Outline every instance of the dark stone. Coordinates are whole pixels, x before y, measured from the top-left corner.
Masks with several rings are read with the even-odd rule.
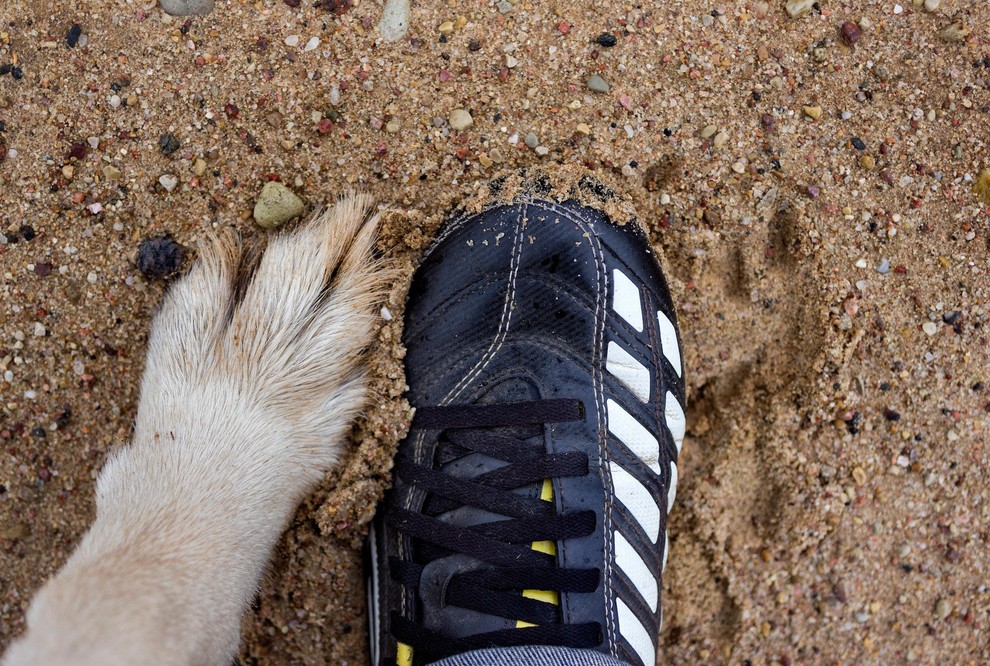
[[[353,5],[353,0],[318,0],[313,6],[318,9],[322,9],[335,15],[340,16],[347,12]]]
[[[617,39],[615,35],[611,33],[605,32],[596,37],[596,43],[603,47],[608,48],[614,47],[617,43]]]
[[[77,45],[82,32],[80,24],[73,24],[69,30],[66,39],[66,43],[69,48],[75,48]]]
[[[137,262],[138,269],[149,279],[164,279],[178,271],[184,261],[184,250],[180,245],[170,238],[166,236],[144,240],[139,247]]]
[[[69,157],[78,160],[84,159],[88,152],[87,144],[83,142],[78,142],[71,145],[69,152]]]
[[[162,135],[159,142],[159,146],[162,153],[166,155],[170,155],[180,148],[180,142],[177,137],[170,133]]]
[[[841,38],[846,45],[853,46],[860,40],[862,33],[858,25],[852,21],[846,21],[841,26],[839,30]]]
[[[36,427],[32,429],[31,434],[34,437],[38,439],[46,439],[46,431],[41,427]]]
[[[19,232],[22,239],[26,241],[31,241],[36,237],[36,233],[34,229],[29,225],[21,225]]]
[[[63,411],[57,415],[55,422],[59,428],[64,428],[68,426],[70,422],[72,414],[71,408],[69,404],[63,404]]]
[[[853,137],[851,140],[852,146],[858,150],[866,150],[866,144],[862,140],[857,137]]]

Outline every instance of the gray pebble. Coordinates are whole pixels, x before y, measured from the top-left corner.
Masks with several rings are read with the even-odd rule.
[[[272,181],[265,184],[260,193],[253,212],[254,218],[258,225],[264,228],[272,228],[277,227],[289,220],[302,214],[304,210],[304,203],[297,195],[284,185],[278,182]]]
[[[891,265],[889,259],[883,258],[878,265],[876,269],[878,273],[883,274],[889,273],[891,269]]]
[[[163,11],[170,15],[175,16],[208,15],[214,8],[215,0],[159,0],[159,4]]]
[[[456,131],[462,131],[472,126],[473,124],[473,119],[471,115],[467,110],[461,109],[455,109],[449,113],[448,121],[452,129]]]
[[[531,149],[535,149],[539,144],[539,140],[537,136],[534,132],[530,131],[526,136],[524,140],[526,145]]]
[[[587,85],[590,90],[597,93],[605,93],[609,92],[610,88],[609,84],[603,79],[599,75],[595,74],[590,77],[587,82]]]
[[[511,3],[506,0],[500,0],[496,5],[496,6],[500,13],[505,14],[509,13],[513,7]]]
[[[387,0],[378,27],[379,33],[384,40],[392,42],[403,38],[408,31],[410,24],[410,0]]]

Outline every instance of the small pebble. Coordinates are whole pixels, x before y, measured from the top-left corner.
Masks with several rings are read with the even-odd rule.
[[[943,620],[947,619],[952,612],[952,605],[947,599],[943,598],[938,600],[935,606],[935,614],[938,619]]]
[[[513,7],[511,3],[506,0],[500,0],[495,4],[500,13],[505,14],[511,12]]]
[[[277,227],[289,220],[300,215],[304,212],[304,203],[298,196],[282,183],[275,181],[270,181],[265,184],[260,193],[253,212],[254,219],[259,226],[270,229]]]
[[[872,170],[876,164],[875,159],[872,155],[866,154],[860,158],[860,165],[864,168],[868,170]]]
[[[167,236],[143,240],[139,247],[136,261],[138,269],[149,279],[160,279],[168,277],[178,271],[184,261],[184,250],[179,244]]]
[[[180,148],[180,143],[179,139],[169,132],[160,137],[159,143],[159,147],[162,153],[166,155],[170,155]]]
[[[303,49],[306,52],[314,50],[320,45],[321,41],[319,38],[314,36],[309,39],[305,45]]]
[[[81,26],[78,24],[73,24],[68,31],[66,39],[66,43],[69,48],[74,48],[78,45],[80,37],[82,33]]]
[[[549,148],[548,148],[544,146],[538,146],[534,149],[536,153],[536,154],[540,156],[546,156],[549,152]]]
[[[164,12],[172,16],[205,15],[210,13],[214,8],[215,0],[159,0],[159,5]]]
[[[605,32],[599,35],[596,39],[596,43],[603,47],[608,48],[614,47],[617,43],[617,39],[615,35],[611,33]]]
[[[610,88],[609,84],[597,74],[593,74],[587,81],[587,86],[590,91],[597,93],[605,93],[609,92]]]
[[[729,138],[727,132],[720,132],[712,139],[712,144],[715,149],[721,149],[727,142]]]
[[[888,258],[883,258],[880,262],[876,268],[876,271],[881,274],[888,274],[891,269],[891,264]]]
[[[851,143],[856,150],[866,150],[866,145],[861,139],[857,137],[851,138]]]
[[[536,134],[531,131],[525,137],[524,141],[527,146],[532,149],[536,149],[539,144],[539,140]]]
[[[935,12],[939,8],[940,4],[940,0],[925,0],[924,5],[924,9],[929,12]]]
[[[989,167],[982,170],[975,180],[973,187],[973,192],[985,203],[990,204],[990,167]]]
[[[860,39],[862,35],[860,27],[854,21],[845,21],[840,28],[840,34],[843,41],[847,46],[854,46]]]
[[[467,110],[461,109],[455,109],[449,113],[448,121],[452,129],[456,131],[461,131],[465,130],[473,125],[473,118]]]
[[[809,185],[806,189],[806,193],[808,197],[813,200],[819,196],[821,191],[819,187],[814,185]]]
[[[815,4],[815,0],[786,0],[785,9],[791,18],[797,18],[810,13]]]
[[[177,186],[178,180],[177,176],[170,174],[165,174],[160,177],[158,182],[166,191],[170,192]]]
[[[808,117],[814,120],[818,120],[822,114],[822,107],[818,106],[804,106],[802,109],[803,113]]]
[[[928,321],[930,322],[926,322],[922,325],[922,329],[927,335],[932,336],[936,335],[938,332],[938,325],[934,322]]]
[[[939,37],[944,41],[952,43],[964,41],[970,33],[969,27],[963,21],[956,21],[944,27],[939,33]]]

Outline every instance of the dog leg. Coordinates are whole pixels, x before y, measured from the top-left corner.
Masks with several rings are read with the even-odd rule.
[[[372,337],[375,304],[388,274],[370,257],[378,220],[368,216],[368,199],[347,198],[294,233],[275,236],[258,262],[246,268],[239,243],[229,237],[212,242],[186,277],[173,286],[153,322],[133,442],[109,458],[96,484],[97,519],[63,569],[39,593],[28,610],[28,631],[8,652],[3,666],[106,666],[138,664],[228,666],[239,644],[241,615],[250,603],[273,547],[297,505],[337,460],[351,422],[364,404],[366,384],[362,353]]]

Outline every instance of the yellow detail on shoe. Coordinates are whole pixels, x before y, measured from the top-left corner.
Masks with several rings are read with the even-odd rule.
[[[413,662],[413,650],[411,646],[400,642],[397,645],[397,649],[396,660],[397,666],[412,666]]]
[[[527,589],[522,592],[523,597],[536,600],[545,603],[556,605],[560,605],[559,594],[555,591]],[[532,549],[549,555],[556,555],[556,546],[554,541],[537,541],[532,543]],[[551,479],[544,479],[541,490],[540,499],[546,501],[553,501],[553,492]],[[523,628],[535,626],[534,624],[520,620],[516,624],[516,628]]]

